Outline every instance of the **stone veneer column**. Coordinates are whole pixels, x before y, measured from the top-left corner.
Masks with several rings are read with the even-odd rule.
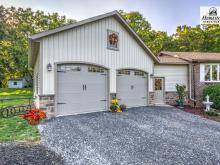
[[[149,105],[154,105],[154,92],[149,92]]]
[[[165,92],[165,97],[164,95],[165,99],[165,103],[171,105],[176,105],[176,100],[179,99],[178,94],[177,96],[177,92],[173,91],[167,91],[169,92]],[[188,90],[186,93],[186,98],[188,101]],[[183,103],[186,105],[188,105],[188,102]]]
[[[48,120],[49,119],[55,117],[55,95],[40,95],[39,98],[39,108],[46,111],[47,115]]]

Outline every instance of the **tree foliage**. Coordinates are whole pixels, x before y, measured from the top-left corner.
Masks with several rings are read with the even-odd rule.
[[[150,23],[143,17],[143,15],[138,12],[133,12],[127,13],[121,10],[120,12],[123,17],[132,28],[144,42],[153,52],[153,53],[158,54],[160,51],[165,50],[171,39],[167,34],[166,32],[152,30]]]
[[[133,12],[127,13],[123,11],[120,11],[120,12],[124,18],[128,23],[145,43],[156,55],[161,51],[183,51],[190,52],[188,51],[201,52],[220,52],[220,26],[216,25],[211,25],[207,28],[203,30],[202,30],[198,24],[196,27],[186,26],[188,25],[178,26],[176,30],[176,31],[173,35],[169,36],[168,36],[166,32],[152,30],[150,23],[138,12]]]
[[[6,87],[8,79],[22,77],[28,74],[31,75],[31,71],[28,67],[27,63],[28,55],[27,56],[28,50],[28,36],[31,34],[46,30],[52,29],[63,25],[69,23],[74,22],[74,20],[70,20],[63,16],[59,16],[58,13],[47,14],[42,11],[33,11],[29,8],[25,9],[21,8],[17,8],[12,7],[6,8],[4,6],[0,6],[0,87]]]
[[[24,9],[22,8],[16,8],[12,7],[6,8],[4,6],[0,6],[0,87],[5,87],[9,78],[13,78],[22,77],[26,75],[31,73],[31,71],[28,67],[27,63],[28,55],[28,36],[32,34],[46,30],[55,28],[70,23],[75,22],[75,20],[71,20],[66,18],[65,16],[61,16],[57,13],[45,13],[42,11],[33,11],[29,8]],[[161,51],[165,50],[170,51],[190,51],[213,52],[220,52],[220,26],[214,25],[210,26],[204,30],[201,29],[200,26],[192,27],[186,25],[177,27],[176,31],[173,35],[169,36],[166,32],[153,30],[150,23],[138,12],[131,12],[127,13],[121,10],[120,13],[132,28],[139,36],[150,49],[153,53],[157,55]]]

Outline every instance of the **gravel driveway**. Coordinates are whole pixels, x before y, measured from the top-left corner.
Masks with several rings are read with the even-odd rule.
[[[208,120],[182,111],[171,107],[141,107],[143,108],[130,109],[123,113],[116,113],[104,112],[79,115],[56,118],[39,125],[42,135],[42,144],[48,147],[63,157],[66,164],[79,164],[86,165],[99,164],[104,165],[112,164],[117,165],[122,164],[126,165],[131,164],[176,164],[185,164],[202,165],[220,164],[220,123]]]
[[[49,150],[45,147],[41,145],[35,144],[23,144],[13,143],[9,142],[11,143],[0,143],[0,165],[63,165],[64,163],[61,156],[60,156],[53,152]]]

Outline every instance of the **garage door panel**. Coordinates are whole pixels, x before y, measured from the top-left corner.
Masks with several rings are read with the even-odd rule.
[[[120,104],[125,104],[128,106],[126,107],[131,107],[146,106],[147,104],[147,78],[145,73],[138,71],[133,70],[129,70],[130,75],[125,75],[122,73],[128,73],[122,71],[117,77],[117,97],[119,100]],[[135,74],[140,73],[144,75],[137,75]]]
[[[67,115],[84,113],[100,111],[107,110],[107,76],[107,71],[102,68],[96,67],[88,65],[76,65],[80,69],[76,71],[69,70],[66,72],[57,72],[58,76],[57,85],[58,90],[57,91],[57,98],[58,102],[64,103],[66,104],[61,104],[57,106],[58,115]],[[99,101],[101,100],[106,100],[106,101]]]

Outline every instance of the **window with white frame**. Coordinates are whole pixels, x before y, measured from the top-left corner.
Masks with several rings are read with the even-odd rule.
[[[220,82],[220,64],[205,64],[205,68],[204,66],[205,71],[204,78],[205,82]]]

